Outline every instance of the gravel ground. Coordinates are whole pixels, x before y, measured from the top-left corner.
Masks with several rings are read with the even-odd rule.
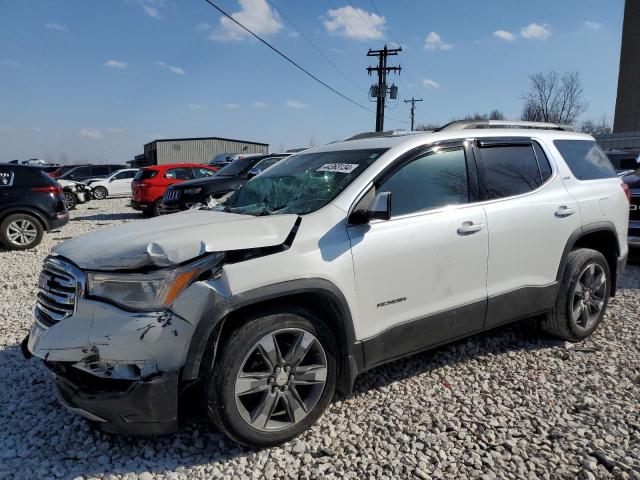
[[[612,300],[606,318],[594,337],[575,346],[541,338],[518,325],[503,328],[378,368],[359,377],[352,397],[335,401],[319,422],[299,438],[283,446],[256,452],[236,446],[203,420],[193,419],[176,435],[154,438],[111,437],[95,430],[82,419],[65,411],[56,401],[49,376],[39,361],[24,361],[18,345],[31,327],[37,276],[43,259],[52,246],[67,238],[118,223],[142,220],[141,215],[132,211],[123,199],[110,199],[79,206],[67,227],[47,235],[38,249],[19,253],[0,250],[0,395],[0,478],[119,478],[149,480],[155,478],[183,479],[188,478],[527,478],[640,479],[640,265],[628,266],[618,296]]]

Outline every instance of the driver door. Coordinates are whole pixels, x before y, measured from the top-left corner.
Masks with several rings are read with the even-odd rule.
[[[456,338],[482,329],[486,310],[488,239],[486,215],[482,207],[473,203],[476,199],[477,176],[473,154],[460,143],[451,146],[425,150],[396,167],[375,185],[376,193],[391,191],[391,218],[387,220],[374,220],[365,225],[349,225],[348,232],[352,247],[359,318],[357,336],[363,340],[367,368]]]

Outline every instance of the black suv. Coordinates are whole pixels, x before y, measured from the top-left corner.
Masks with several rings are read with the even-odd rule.
[[[66,224],[69,220],[69,215],[64,205],[63,189],[57,182],[46,174],[41,168],[9,164],[0,165],[0,241],[7,249],[22,250],[37,246],[42,239],[44,231],[58,228]]]
[[[159,211],[163,214],[174,213],[188,209],[197,204],[206,204],[212,199],[218,199],[242,186],[245,182],[289,155],[271,155],[252,156],[235,160],[222,168],[213,176],[184,182],[170,186],[164,193],[163,202]]]
[[[92,178],[99,178],[106,177],[117,170],[129,168],[127,165],[119,164],[111,164],[107,165],[85,165],[76,167],[69,170],[58,178],[64,180],[81,181]]]

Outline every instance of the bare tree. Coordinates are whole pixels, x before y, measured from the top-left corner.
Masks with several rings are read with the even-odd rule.
[[[580,132],[587,133],[593,136],[598,135],[603,135],[608,134],[612,132],[612,126],[608,121],[606,115],[602,115],[601,120],[592,120],[590,119],[583,122],[580,127]]]
[[[475,113],[467,115],[462,119],[466,121],[489,120],[504,120],[505,118],[504,114],[498,109],[494,109],[487,113],[482,113],[475,112]]]
[[[586,111],[587,105],[583,98],[583,90],[580,77],[578,72],[568,72],[560,76],[554,70],[545,74],[541,72],[530,75],[530,89],[523,97],[524,102],[522,116],[522,120],[549,122],[563,124],[573,124],[581,114]]]
[[[415,131],[431,131],[439,129],[441,125],[434,123],[430,123],[426,124],[417,124],[415,127]]]

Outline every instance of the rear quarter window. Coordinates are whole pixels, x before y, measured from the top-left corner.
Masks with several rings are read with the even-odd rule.
[[[575,177],[579,180],[591,180],[609,178],[615,178],[617,175],[615,170],[609,159],[600,148],[595,141],[589,140],[555,140],[554,143]]]
[[[140,170],[135,174],[134,179],[136,181],[148,180],[153,178],[158,174],[158,170],[154,170],[148,169],[150,170]]]

